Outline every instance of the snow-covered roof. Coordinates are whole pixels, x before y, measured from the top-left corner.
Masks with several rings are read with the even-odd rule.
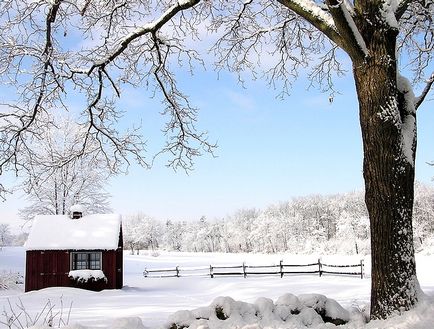
[[[94,250],[98,249],[105,250],[115,250],[118,246],[121,223],[121,216],[117,214],[91,214],[78,219],[72,219],[68,216],[64,215],[50,215],[36,216],[33,223],[28,239],[25,245],[26,250]]]

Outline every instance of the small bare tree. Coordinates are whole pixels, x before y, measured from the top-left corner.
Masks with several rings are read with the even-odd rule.
[[[10,225],[8,224],[3,223],[1,224],[0,225],[0,252],[5,245],[10,242],[11,236],[10,229]]]
[[[96,141],[88,141],[90,148],[78,158],[74,156],[82,146],[82,128],[68,119],[57,120],[56,128],[41,132],[41,138],[34,142],[34,147],[38,150],[36,154],[22,156],[25,160],[20,173],[22,180],[22,188],[27,194],[27,200],[30,201],[30,205],[21,209],[19,214],[23,220],[32,220],[35,215],[60,215],[68,214],[70,208],[75,202],[84,205],[87,213],[105,213],[110,211],[109,200],[110,195],[104,190],[111,175],[109,165],[106,161],[106,157],[99,152],[99,146]]]

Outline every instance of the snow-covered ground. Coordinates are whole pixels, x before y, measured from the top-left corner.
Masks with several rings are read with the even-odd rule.
[[[140,318],[146,328],[161,328],[167,323],[169,316],[180,310],[188,310],[210,305],[217,296],[229,296],[236,300],[253,303],[260,297],[270,298],[274,301],[288,292],[296,295],[316,293],[325,295],[337,301],[346,309],[353,307],[363,309],[368,305],[370,294],[370,278],[361,279],[357,277],[325,275],[321,277],[314,275],[297,275],[280,277],[274,276],[250,277],[219,277],[212,279],[207,277],[159,278],[143,278],[143,269],[162,268],[187,267],[217,265],[238,265],[245,261],[248,265],[261,264],[278,264],[281,259],[286,263],[298,263],[315,262],[319,256],[244,254],[188,253],[160,252],[157,256],[145,251],[140,255],[130,255],[125,252],[124,281],[125,287],[121,290],[108,290],[100,292],[93,292],[70,288],[50,288],[23,294],[22,285],[12,290],[0,290],[0,313],[5,311],[10,315],[9,301],[13,306],[21,302],[30,315],[40,312],[49,299],[57,310],[63,305],[64,319],[72,302],[69,324],[78,323],[88,328],[112,328],[133,329],[141,327],[133,325],[134,320],[119,320],[119,318]],[[371,322],[365,328],[434,328],[434,256],[418,255],[417,260],[419,281],[428,299],[415,310],[397,318],[381,322]],[[23,248],[4,248],[0,253],[0,271],[19,271],[23,273],[25,253]],[[321,256],[324,262],[346,264],[360,262],[360,257],[342,256]],[[343,326],[349,328],[360,328],[360,324]],[[367,273],[369,273],[369,258],[365,259]],[[3,314],[0,314],[0,321],[4,321]]]

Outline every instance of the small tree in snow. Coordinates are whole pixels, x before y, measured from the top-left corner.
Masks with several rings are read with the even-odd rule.
[[[3,223],[1,224],[0,225],[0,250],[9,243],[10,243],[11,236],[10,229],[10,225],[8,224]]]
[[[23,179],[22,187],[28,195],[27,199],[31,204],[21,209],[20,214],[23,219],[30,220],[36,215],[44,214],[51,215],[68,214],[70,207],[75,203],[81,203],[85,208],[87,213],[106,213],[111,211],[108,200],[110,196],[104,189],[111,174],[103,155],[95,152],[83,153],[79,159],[72,156],[82,146],[81,133],[81,127],[69,120],[58,120],[57,129],[43,132],[42,138],[34,141],[35,147],[38,147],[38,155],[29,156],[26,160],[26,167],[21,172]]]
[[[164,242],[167,248],[171,249],[169,250],[181,251],[183,244],[184,240],[184,236],[186,232],[185,226],[183,223],[179,222],[174,222],[170,220],[167,220],[165,224],[165,229]]]
[[[131,254],[134,254],[135,249],[138,255],[140,249],[148,249],[155,250],[159,248],[162,243],[162,237],[163,231],[162,226],[160,222],[148,216],[143,213],[138,213],[136,214],[127,216],[124,222],[124,239],[125,243],[131,251]]]
[[[427,237],[433,236],[434,232],[434,189],[430,186],[416,181],[415,188],[414,217],[414,221],[415,237],[417,245],[421,245]]]

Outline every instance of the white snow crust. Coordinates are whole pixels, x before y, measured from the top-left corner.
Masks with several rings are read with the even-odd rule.
[[[334,21],[331,15],[325,11],[321,9],[321,8],[318,4],[311,0],[294,0],[293,2],[297,4],[299,6],[303,8],[310,13],[320,19],[326,24],[332,28],[336,30],[335,26]]]
[[[399,27],[395,14],[400,2],[400,0],[384,0],[383,2],[383,6],[381,12],[384,19],[389,25],[389,26],[393,28],[397,28]]]
[[[114,250],[118,248],[119,235],[121,224],[121,216],[117,214],[91,214],[78,219],[72,219],[68,216],[64,215],[44,215],[35,217],[28,239],[25,245],[26,250]]]
[[[365,56],[368,56],[369,54],[366,44],[352,17],[350,12],[348,10],[346,5],[342,2],[340,6],[344,14],[344,16],[360,48],[363,52]]]
[[[408,163],[414,166],[413,148],[416,136],[416,132],[415,105],[415,96],[411,84],[408,79],[398,74],[397,81],[397,86],[400,91],[404,94],[406,110],[406,115],[402,118],[401,134],[401,138],[402,148],[403,154]]]
[[[104,280],[107,281],[107,279],[102,270],[71,270],[68,275],[68,277],[69,277],[80,282],[88,282],[88,281],[93,279],[96,281],[100,280]]]

